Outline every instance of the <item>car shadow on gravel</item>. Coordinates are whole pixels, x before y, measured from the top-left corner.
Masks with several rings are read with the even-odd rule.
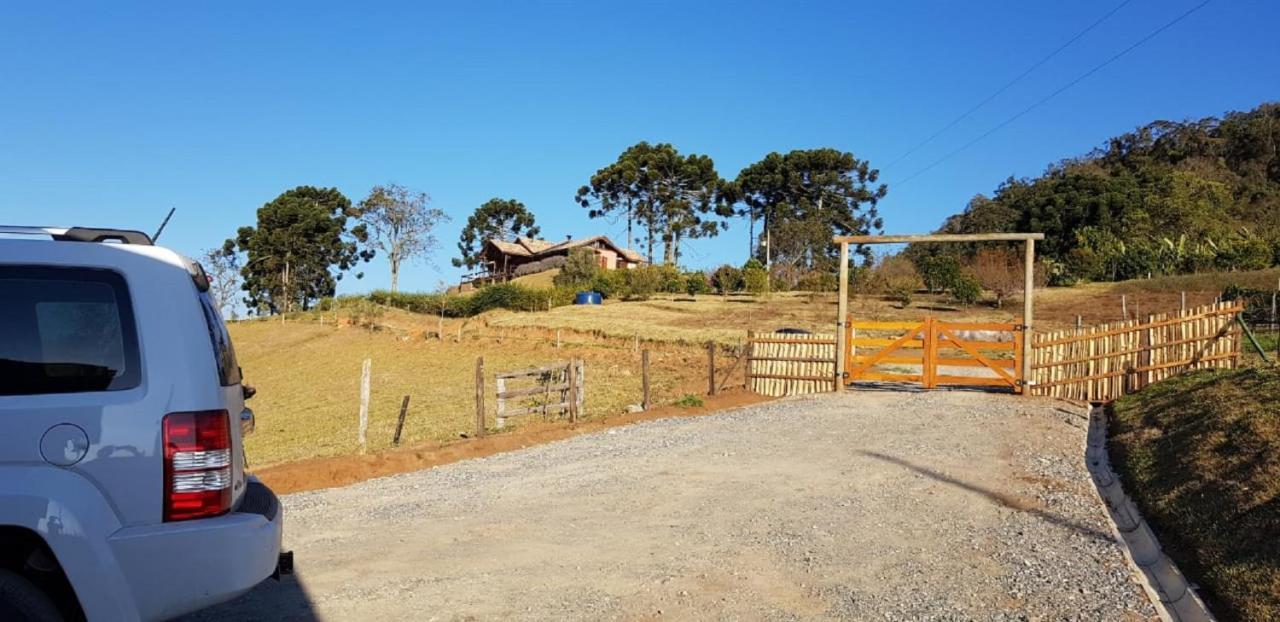
[[[1073,530],[1085,536],[1101,542],[1114,544],[1115,540],[1112,535],[1049,512],[1037,506],[1036,501],[1005,493],[995,491],[962,481],[931,469],[900,458],[876,452],[863,450],[859,452],[865,456],[902,467],[934,480],[976,493],[1004,507],[1015,510],[1032,514],[1053,524]]]
[[[231,601],[202,610],[176,619],[170,622],[205,622],[233,620],[240,622],[259,621],[263,622],[274,621],[309,622],[319,620],[311,597],[299,573],[282,577],[279,581],[267,579],[243,595]]]

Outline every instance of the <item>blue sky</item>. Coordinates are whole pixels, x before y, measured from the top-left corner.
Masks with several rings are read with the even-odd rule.
[[[115,226],[153,230],[170,206],[179,208],[162,242],[191,255],[217,244],[254,219],[257,207],[296,184],[335,186],[356,202],[378,183],[393,181],[427,192],[454,220],[438,233],[442,244],[432,263],[405,268],[402,289],[430,289],[459,275],[448,263],[467,215],[489,197],[517,198],[531,208],[548,238],[605,233],[622,239],[624,224],[591,219],[571,200],[578,185],[636,141],[671,142],[683,152],[708,154],[726,179],[770,151],[832,146],[884,166],[1121,2],[794,2],[266,3],[3,3],[0,11],[0,223]],[[925,232],[1007,177],[1038,174],[1049,162],[1086,152],[1108,137],[1153,120],[1199,118],[1280,98],[1280,3],[1263,0],[1218,0],[1010,126],[899,188],[895,183],[977,136],[1194,5],[1200,0],[1133,0],[1103,24],[979,112],[882,175],[891,188],[881,207],[888,233]],[[745,260],[746,223],[736,221],[720,238],[691,242],[684,259],[692,268]],[[341,292],[363,291],[389,283],[385,262],[374,261],[363,280],[344,279]]]

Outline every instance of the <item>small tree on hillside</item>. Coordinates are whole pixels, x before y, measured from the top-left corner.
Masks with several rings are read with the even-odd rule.
[[[345,272],[374,256],[374,251],[366,246],[368,229],[362,223],[348,229],[348,219],[357,215],[350,201],[335,188],[300,186],[284,192],[258,210],[256,227],[240,227],[233,244],[247,257],[241,272],[244,278],[245,304],[257,313],[288,313],[300,307],[304,310],[316,301],[334,295],[337,283]]]
[[[223,316],[235,317],[235,296],[240,289],[241,277],[240,273],[241,267],[234,241],[227,240],[221,248],[206,249],[201,255],[199,261],[208,278],[210,286],[209,292]]]
[[[967,270],[983,287],[994,295],[997,308],[1001,307],[1005,299],[1023,294],[1025,272],[1023,259],[1020,255],[1006,248],[983,248],[976,253]],[[1042,286],[1046,281],[1046,271],[1042,263],[1037,263],[1034,268],[1033,279],[1036,285]]]
[[[742,273],[738,268],[726,264],[716,269],[711,276],[711,283],[717,292],[723,295],[738,291],[743,287]]]
[[[711,286],[707,279],[706,274],[700,271],[695,271],[685,274],[685,283],[686,293],[692,297],[695,297],[700,294],[706,294],[711,292]]]
[[[554,277],[553,282],[557,287],[573,288],[582,287],[588,287],[592,285],[600,271],[600,267],[595,253],[589,248],[576,248],[571,250],[559,274]]]
[[[908,259],[900,255],[893,255],[882,258],[879,264],[874,268],[872,278],[876,282],[876,286],[882,293],[900,304],[902,309],[910,306],[916,292],[923,287],[923,282],[913,263]]]
[[[744,265],[741,271],[743,286],[746,291],[752,294],[761,294],[766,293],[769,289],[769,275],[764,266],[758,259],[751,258]]]
[[[359,205],[360,219],[368,229],[370,245],[382,251],[388,258],[391,274],[390,288],[393,293],[398,290],[398,278],[402,263],[422,258],[436,249],[438,244],[433,232],[437,225],[450,219],[442,210],[426,207],[429,200],[427,193],[410,190],[394,183],[383,186],[375,186]]]

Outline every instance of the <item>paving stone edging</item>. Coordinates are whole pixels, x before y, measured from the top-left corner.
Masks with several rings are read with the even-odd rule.
[[[1164,622],[1213,622],[1215,619],[1175,564],[1163,551],[1149,526],[1130,497],[1124,492],[1119,478],[1111,467],[1107,447],[1107,420],[1105,410],[1100,406],[1089,411],[1089,425],[1086,443],[1086,462],[1097,492],[1104,503],[1112,520],[1113,529],[1128,561],[1140,577],[1142,586]]]

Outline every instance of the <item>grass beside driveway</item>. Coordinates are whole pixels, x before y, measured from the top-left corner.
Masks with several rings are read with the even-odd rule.
[[[1129,492],[1137,502],[1168,553],[1193,582],[1199,584],[1212,611],[1223,620],[1280,620],[1280,371],[1276,367],[1202,371],[1158,383],[1114,403],[1110,442],[1113,459]]]

